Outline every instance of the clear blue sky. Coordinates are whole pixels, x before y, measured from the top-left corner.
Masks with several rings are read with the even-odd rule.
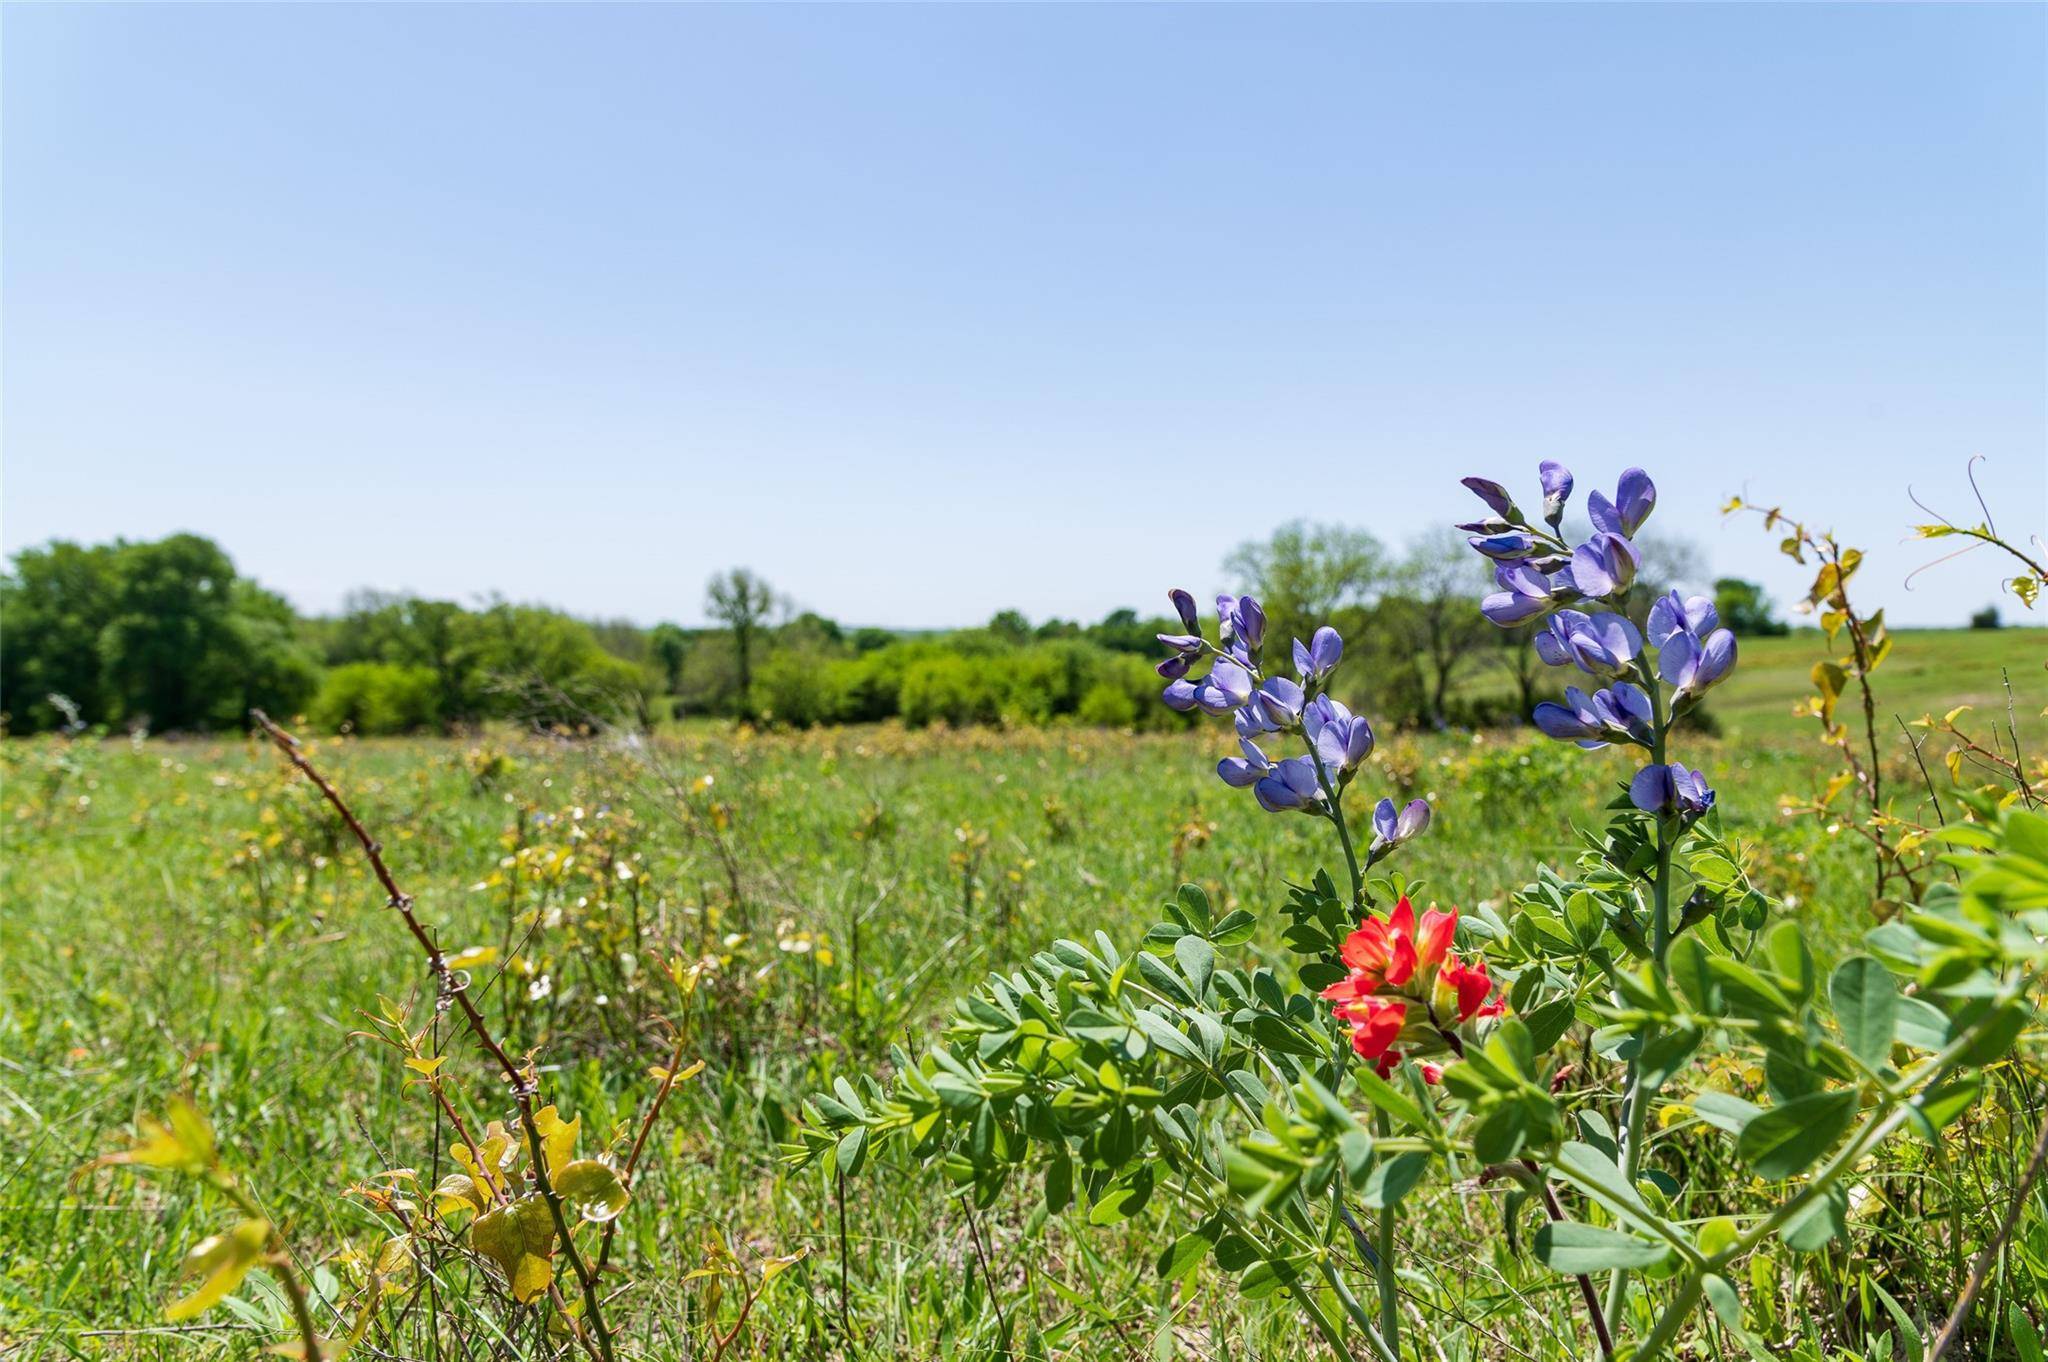
[[[218,537],[246,570],[317,611],[360,584],[464,598],[489,590],[605,615],[696,620],[710,571],[747,563],[807,606],[850,621],[912,626],[976,622],[1000,607],[1079,618],[1217,583],[1225,551],[1297,514],[1367,526],[1390,541],[1475,508],[1454,480],[1478,470],[1532,484],[1538,458],[1564,458],[1588,487],[1639,461],[1664,489],[1656,524],[1699,538],[1718,570],[1796,584],[1755,526],[1723,526],[1716,508],[1733,491],[1803,507],[1870,549],[1871,587],[1901,621],[1954,622],[1995,595],[1989,558],[1945,567],[1905,593],[1909,481],[1961,515],[1964,459],[1982,453],[2006,530],[2041,531],[2048,516],[2048,283],[2044,281],[2044,10],[2041,6],[971,7],[6,6],[4,17],[4,546],[192,530]]]

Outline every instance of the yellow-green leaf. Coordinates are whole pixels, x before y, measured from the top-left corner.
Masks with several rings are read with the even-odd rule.
[[[600,1223],[612,1220],[623,1211],[629,1200],[628,1190],[614,1169],[596,1159],[581,1159],[568,1163],[555,1174],[554,1185],[556,1192],[567,1201],[577,1206],[583,1219]]]
[[[272,1233],[269,1222],[259,1219],[247,1219],[224,1234],[211,1236],[193,1247],[182,1263],[181,1276],[202,1278],[199,1287],[167,1308],[166,1319],[173,1322],[188,1320],[211,1308],[234,1289],[261,1257]]]
[[[470,1242],[474,1250],[498,1263],[505,1273],[516,1301],[527,1303],[544,1293],[552,1279],[553,1222],[546,1204],[539,1196],[529,1196],[479,1217],[470,1228]]]

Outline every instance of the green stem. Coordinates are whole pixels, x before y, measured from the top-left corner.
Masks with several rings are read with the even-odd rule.
[[[1364,900],[1364,884],[1362,872],[1341,806],[1341,795],[1332,782],[1320,757],[1304,734],[1304,741],[1327,802],[1327,816],[1336,828],[1349,874],[1354,911]]]
[[[1634,1187],[1647,1135],[1647,1115],[1656,1088],[1645,1085],[1639,1058],[1628,1061],[1623,1098],[1625,1115],[1621,1165],[1626,1185]],[[1670,822],[1660,814],[1657,824],[1657,857],[1652,889],[1651,951],[1653,967],[1661,973],[1670,943],[1670,888],[1673,845]],[[1641,671],[1653,709],[1651,764],[1662,765],[1667,761],[1668,726],[1662,688],[1646,666]],[[1629,1278],[1628,1269],[1617,1269],[1610,1278],[1604,1313],[1610,1332],[1618,1330]],[[1640,1050],[1647,1047],[1654,1038],[1646,1033],[1638,1036]]]

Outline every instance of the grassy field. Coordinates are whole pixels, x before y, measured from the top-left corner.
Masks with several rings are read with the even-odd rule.
[[[1059,937],[1101,930],[1133,943],[1176,883],[1198,880],[1222,903],[1270,911],[1286,877],[1329,857],[1309,819],[1268,816],[1210,775],[1223,734],[1139,738],[1097,730],[913,732],[890,728],[762,735],[693,728],[646,742],[569,742],[505,733],[469,740],[322,741],[314,751],[385,843],[395,873],[449,946],[496,948],[473,993],[516,1050],[541,1047],[547,1099],[582,1118],[587,1145],[638,1119],[675,1025],[704,1068],[668,1105],[618,1239],[625,1344],[637,1354],[706,1356],[710,1289],[687,1274],[717,1256],[809,1255],[769,1287],[734,1355],[983,1356],[1003,1310],[1023,1317],[1043,1356],[1278,1357],[1302,1352],[1298,1326],[1281,1302],[1244,1301],[1205,1275],[1170,1299],[1151,1272],[1157,1232],[1143,1219],[1103,1232],[1044,1220],[1021,1195],[973,1224],[939,1179],[885,1164],[847,1187],[844,1264],[834,1187],[814,1170],[791,1174],[772,1155],[804,1095],[926,1038],[962,987]],[[330,814],[269,748],[245,740],[46,742],[6,745],[0,1015],[0,1349],[14,1357],[247,1355],[286,1332],[283,1298],[261,1273],[199,1327],[163,1324],[182,1249],[224,1221],[219,1205],[175,1183],[80,1169],[176,1091],[193,1094],[332,1304],[351,1299],[349,1250],[373,1250],[399,1227],[360,1187],[396,1167],[438,1180],[451,1136],[396,1054],[365,1036],[379,997],[421,1000],[418,1025],[435,1025],[422,962]],[[1405,864],[1440,901],[1499,901],[1542,861],[1561,862],[1633,763],[1507,734],[1384,737],[1363,780],[1372,794],[1429,797],[1439,818]],[[1776,798],[1823,782],[1829,758],[1791,716],[1816,639],[1747,643],[1739,676],[1714,698],[1723,734],[1687,750],[1718,787],[1730,829],[1756,842],[1755,874],[1826,938],[1846,943],[1869,925],[1869,868],[1855,840],[1777,813]],[[1998,667],[2010,669],[2021,741],[2048,752],[2042,632],[1904,634],[1881,680],[1901,716],[1972,702],[2005,713]],[[1438,1192],[1403,1255],[1424,1329],[1444,1323],[1431,1280],[1473,1273],[1499,1285],[1481,1311],[1552,1298],[1561,1322],[1571,1302],[1500,1249],[1495,1196],[1467,1185]],[[422,1340],[421,1311],[380,1320],[364,1345],[373,1356],[542,1355],[474,1261],[445,1255],[431,1267],[477,1349]],[[1506,1337],[1483,1318],[1464,1357],[1572,1356],[1572,1335]],[[503,1090],[472,1050],[450,1061],[476,1122],[503,1115]],[[697,993],[680,997],[661,965],[668,960],[712,962]],[[994,1299],[961,1269],[986,1247],[1004,1291]],[[1903,783],[1914,770],[1892,724],[1888,771]],[[1270,922],[1246,952],[1280,960]],[[842,1271],[853,1338],[839,1331]]]

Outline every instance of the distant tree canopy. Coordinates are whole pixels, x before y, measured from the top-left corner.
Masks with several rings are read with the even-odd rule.
[[[812,611],[796,612],[759,574],[736,568],[711,578],[702,604],[716,627],[582,620],[542,607],[495,600],[476,607],[404,594],[357,591],[336,615],[301,619],[282,598],[238,574],[226,554],[205,538],[181,534],[160,541],[89,546],[58,542],[20,553],[0,582],[7,645],[0,652],[0,709],[13,733],[64,725],[69,704],[85,724],[191,730],[240,727],[250,706],[305,716],[315,728],[368,734],[461,729],[494,720],[558,725],[716,715],[787,726],[893,719],[915,724],[1078,722],[1167,729],[1188,722],[1159,703],[1158,633],[1180,631],[1178,620],[1123,607],[1090,624],[999,610],[982,627],[921,633],[845,625]],[[1534,659],[1529,627],[1497,631],[1478,616],[1475,601],[1492,585],[1479,560],[1449,531],[1420,537],[1397,553],[1359,529],[1295,521],[1232,552],[1222,566],[1232,587],[1261,596],[1270,619],[1267,659],[1288,671],[1291,640],[1327,622],[1341,630],[1350,659],[1338,696],[1385,725],[1478,725],[1519,719],[1563,682]],[[1715,584],[1721,615],[1738,633],[1783,632],[1756,584],[1728,577]],[[1700,555],[1683,541],[1663,541],[1645,558],[1645,583],[1697,579]]]
[[[0,612],[7,636],[0,654],[0,702],[13,732],[59,727],[66,719],[52,695],[66,697],[84,723],[185,730],[236,725],[251,704],[291,711],[312,694],[318,683],[318,659],[296,636],[294,613],[282,599],[238,575],[226,554],[204,537],[182,534],[152,542],[123,542],[87,547],[61,541],[17,554],[11,571],[0,577]]]
[[[1740,578],[1724,577],[1714,581],[1714,601],[1721,623],[1740,637],[1780,636],[1789,633],[1790,625],[1775,617],[1769,598],[1760,584]]]

